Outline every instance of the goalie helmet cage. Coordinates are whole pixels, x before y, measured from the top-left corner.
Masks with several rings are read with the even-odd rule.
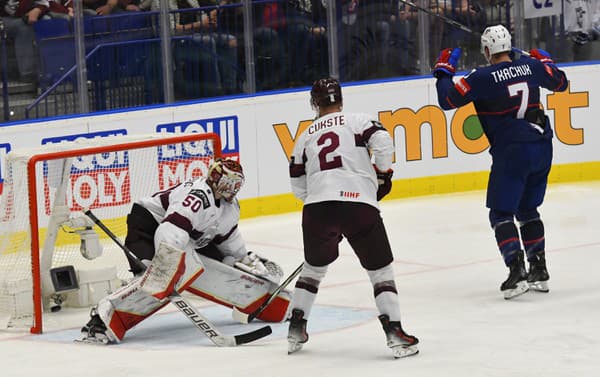
[[[79,239],[77,231],[85,228],[83,211],[91,208],[123,241],[126,234],[126,217],[135,200],[167,189],[180,182],[207,174],[209,163],[221,156],[221,138],[215,133],[195,133],[176,136],[161,134],[105,137],[64,142],[30,149],[12,151],[6,156],[4,185],[0,202],[0,322],[0,326],[20,328],[30,326],[30,333],[41,333],[44,304],[57,297],[55,285],[49,269],[73,265],[78,272],[80,268],[96,269],[102,267],[117,269],[117,277],[124,280],[131,276],[125,255],[101,231],[96,232],[105,251],[97,259],[89,260],[83,257],[83,237]],[[65,300],[64,294],[58,299]]]

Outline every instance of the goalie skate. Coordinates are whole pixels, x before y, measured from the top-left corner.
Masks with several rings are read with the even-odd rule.
[[[75,340],[75,342],[82,343],[98,345],[106,345],[111,342],[109,338],[106,333],[107,329],[104,323],[100,318],[94,307],[91,312],[91,318],[89,322],[81,329],[81,334],[80,338]]]

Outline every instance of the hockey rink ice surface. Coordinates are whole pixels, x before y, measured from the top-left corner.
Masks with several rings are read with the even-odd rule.
[[[272,324],[273,334],[253,343],[232,348],[217,348],[170,305],[138,326],[119,345],[97,346],[77,344],[72,341],[88,318],[87,310],[66,309],[48,315],[44,335],[30,335],[24,332],[0,331],[0,376],[70,377],[231,376],[241,377],[300,376],[338,377],[423,376],[600,376],[600,187],[600,182],[550,185],[541,213],[545,223],[548,266],[550,275],[550,293],[531,292],[509,301],[504,300],[498,288],[507,275],[488,222],[484,191],[386,201],[382,202],[382,213],[395,254],[394,266],[400,298],[403,327],[420,339],[420,354],[404,359],[393,359],[378,321],[370,282],[346,242],[342,242],[340,258],[329,268],[308,323],[309,341],[299,353],[287,355],[287,323]],[[244,220],[239,224],[249,248],[281,264],[288,275],[302,262],[301,213],[283,215]],[[226,334],[235,335],[265,325],[259,321],[243,326],[232,321],[230,309],[201,300],[193,300],[205,315]]]

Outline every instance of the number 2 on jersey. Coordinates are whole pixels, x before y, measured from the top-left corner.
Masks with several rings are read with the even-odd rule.
[[[321,146],[329,142],[329,144],[322,148],[318,154],[319,158],[320,168],[322,170],[328,170],[338,168],[342,166],[342,161],[341,156],[337,155],[333,156],[334,157],[328,160],[328,154],[332,154],[338,148],[340,144],[339,137],[336,133],[332,132],[327,132],[322,134],[317,141],[317,145]]]

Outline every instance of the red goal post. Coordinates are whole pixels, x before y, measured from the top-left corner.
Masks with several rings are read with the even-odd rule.
[[[83,237],[78,230],[95,228],[81,222],[83,210],[91,209],[111,226],[123,240],[126,232],[125,218],[135,200],[162,190],[182,181],[204,175],[211,161],[222,155],[220,137],[213,133],[197,133],[175,136],[157,134],[141,136],[118,136],[63,143],[30,151],[19,151],[21,164],[11,164],[12,152],[7,155],[7,175],[0,204],[0,254],[0,310],[9,310],[4,315],[7,326],[18,327],[31,325],[31,333],[41,333],[45,303],[53,301],[59,305],[64,301],[81,302],[70,293],[60,293],[56,287],[56,276],[51,276],[50,270],[73,265],[78,277],[83,268],[105,265],[107,269],[126,273],[129,267],[123,254],[101,232],[97,232],[99,242],[104,250],[99,258],[92,261],[84,253]],[[29,279],[31,284],[30,304],[27,299]],[[26,178],[18,179],[23,173],[26,160]]]

